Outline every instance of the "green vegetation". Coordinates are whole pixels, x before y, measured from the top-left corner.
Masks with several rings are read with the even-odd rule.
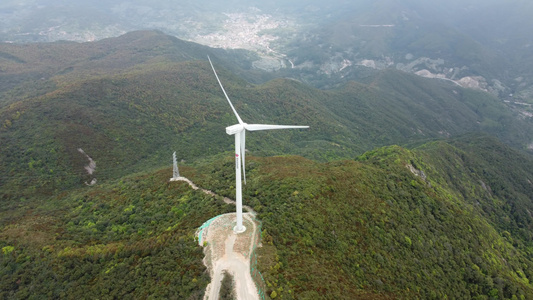
[[[40,295],[50,298],[78,297],[83,298],[115,297],[120,298],[144,298],[148,296],[172,299],[201,299],[209,279],[202,262],[203,256],[202,248],[198,246],[194,236],[195,231],[207,217],[229,212],[230,207],[212,197],[193,190],[184,182],[167,183],[170,170],[166,169],[159,172],[126,177],[115,183],[100,185],[59,195],[37,203],[28,201],[13,211],[3,209],[0,213],[0,247],[2,251],[0,258],[0,298],[26,298],[32,295]]]
[[[384,147],[362,154],[358,159],[321,163],[295,156],[259,158],[249,155],[247,166],[247,184],[244,190],[245,204],[252,206],[259,214],[263,230],[258,265],[267,285],[265,292],[271,299],[349,299],[355,295],[362,299],[417,298],[527,299],[533,296],[533,262],[530,224],[533,219],[529,214],[532,173],[531,159],[487,136],[466,136],[454,140],[430,142],[411,150],[397,146]],[[57,297],[68,295],[99,297],[106,295],[137,298],[149,296],[200,299],[209,279],[202,262],[203,253],[193,237],[196,229],[208,218],[234,210],[220,199],[193,190],[184,182],[167,182],[172,170],[167,169],[129,176],[115,182],[64,192],[43,201],[28,199],[0,212],[0,271],[2,296],[21,298],[36,294]],[[232,198],[234,194],[233,157],[229,156],[200,161],[194,169],[183,165],[180,172],[201,186]],[[505,181],[497,180],[498,172],[509,173]],[[229,296],[232,285],[227,282],[222,293]]]
[[[236,299],[235,292],[235,283],[233,275],[229,273],[224,271],[224,275],[221,284],[219,295],[219,299],[222,300],[234,300]]]
[[[494,97],[434,80],[425,79],[390,70],[377,73],[364,83],[352,82],[336,90],[320,91],[293,80],[276,79],[256,86],[237,77],[221,66],[218,73],[242,118],[248,122],[307,124],[311,130],[255,133],[248,136],[247,181],[244,191],[245,204],[253,207],[262,223],[262,247],[258,248],[258,268],[266,281],[265,295],[273,299],[388,299],[454,299],[527,299],[533,297],[533,203],[533,163],[525,148],[533,139],[531,121],[519,118]],[[57,43],[37,46],[0,45],[0,62],[6,62],[0,89],[0,298],[26,298],[36,295],[51,298],[78,297],[155,298],[200,299],[209,280],[194,233],[204,221],[234,208],[181,182],[169,182],[172,151],[178,152],[181,173],[202,187],[233,198],[235,189],[233,143],[223,127],[236,123],[204,56],[213,51],[216,64],[228,57],[236,61],[245,53],[214,51],[155,32],[139,32],[91,44]],[[96,162],[96,171],[89,176],[84,168],[89,162],[79,147]],[[243,74],[254,74],[244,68],[233,67]],[[222,293],[229,296],[230,282]],[[97,185],[85,185],[96,177]],[[268,77],[255,73],[256,80]],[[273,156],[293,153],[301,156]]]
[[[0,87],[0,141],[3,149],[0,153],[0,180],[3,202],[23,197],[48,196],[80,186],[96,177],[99,182],[120,178],[129,173],[158,168],[169,164],[171,152],[177,151],[179,158],[190,162],[232,149],[232,141],[224,133],[224,126],[232,125],[235,121],[205,59],[206,53],[215,52],[216,65],[224,58],[233,61],[246,54],[237,52],[228,53],[177,40],[157,32],[135,32],[116,38],[88,44],[56,43],[41,45],[0,45],[0,60],[6,63],[4,77],[13,80]],[[291,80],[277,79],[261,85],[252,85],[233,75],[223,68],[219,68],[221,78],[243,119],[250,122],[307,124],[311,130],[280,132],[262,132],[248,136],[248,149],[255,155],[297,154],[321,161],[352,158],[374,148],[392,144],[402,145],[477,131],[487,132],[518,148],[525,149],[533,138],[531,122],[518,118],[499,101],[488,94],[464,89],[442,82],[421,78],[396,71],[382,71],[366,84],[352,83],[336,90],[320,91]],[[79,152],[79,147],[97,162],[96,171],[92,176],[87,175],[84,168],[88,159]],[[253,74],[243,69],[239,69],[242,74]],[[47,53],[44,60],[39,53]]]
[[[526,299],[533,296],[533,286],[529,285],[533,274],[533,257],[530,250],[532,244],[527,224],[533,219],[524,212],[512,212],[505,208],[517,205],[520,183],[533,179],[531,160],[490,138],[477,138],[468,145],[476,151],[467,152],[448,143],[438,142],[429,143],[411,151],[397,146],[381,148],[360,156],[357,161],[338,161],[324,164],[297,157],[249,158],[250,165],[244,199],[258,212],[263,224],[263,246],[260,250],[259,266],[269,289],[266,294],[289,299],[350,299],[355,295],[364,299],[412,298],[431,299],[457,298],[488,299]],[[231,179],[224,175],[231,170],[230,159],[202,169],[194,180],[223,194],[232,195]],[[519,174],[516,181],[507,181],[497,186],[486,167],[488,162],[492,162],[491,170],[507,170],[500,163],[507,164]],[[498,163],[491,160],[490,156],[477,156],[476,150],[493,154],[493,148],[512,154],[507,161]],[[499,189],[507,191],[516,190],[516,194],[502,195]],[[472,136],[453,143],[461,144]],[[489,196],[487,189],[493,190]]]

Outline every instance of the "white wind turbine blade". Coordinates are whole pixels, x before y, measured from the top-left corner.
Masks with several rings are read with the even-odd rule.
[[[211,61],[209,56],[207,56],[213,71],[218,82],[224,94],[234,113],[238,120],[239,124],[243,124],[243,122],[236,110],[232,104],[219,78]]]
[[[247,130],[252,131],[266,130],[287,129],[300,129],[309,128],[309,126],[305,126],[287,125],[278,125],[258,124],[244,124],[244,128]]]
[[[242,130],[240,134],[241,134],[241,153],[242,169],[244,181],[244,184],[246,184],[246,180],[245,163],[245,130]]]

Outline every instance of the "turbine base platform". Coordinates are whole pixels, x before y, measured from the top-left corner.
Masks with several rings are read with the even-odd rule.
[[[236,225],[233,229],[234,233],[235,233],[237,234],[242,233],[246,231],[246,227],[244,226],[242,226],[239,230]]]

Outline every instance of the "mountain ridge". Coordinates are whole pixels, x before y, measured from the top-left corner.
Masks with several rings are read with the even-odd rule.
[[[248,135],[247,184],[244,193],[245,204],[253,207],[262,223],[263,247],[258,250],[259,268],[265,279],[264,293],[270,298],[299,299],[347,299],[356,295],[364,299],[439,299],[455,297],[525,299],[533,296],[532,233],[533,162],[526,146],[533,141],[531,122],[489,93],[462,88],[450,82],[428,79],[396,70],[379,70],[361,82],[350,81],[332,90],[319,90],[294,79],[280,78],[251,69],[247,62],[248,52],[216,50],[167,37],[160,32],[140,31],[118,38],[87,44],[0,45],[13,66],[27,64],[2,73],[0,107],[0,259],[1,297],[25,298],[39,293],[58,298],[68,295],[97,298],[111,295],[118,298],[155,296],[200,299],[209,279],[202,264],[203,254],[194,237],[196,229],[211,217],[233,211],[221,198],[235,196],[233,141],[223,130],[236,122],[205,57],[209,53],[225,88],[242,118],[247,122],[310,124],[310,131],[258,132]],[[213,197],[190,189],[186,183],[167,182],[171,175],[171,153],[177,151],[181,174],[221,196]],[[84,54],[60,64],[63,52],[50,49],[81,49]],[[51,64],[32,65],[42,55],[47,55]],[[19,57],[12,49],[26,49]]]
[[[468,86],[459,79],[464,78],[477,81],[479,85],[472,87],[491,91],[502,99],[510,98],[520,102],[531,102],[531,83],[528,79],[532,62],[529,47],[532,41],[527,29],[531,27],[532,4],[522,0],[500,1],[448,1],[429,4],[420,0],[398,2],[389,0],[348,2],[341,0],[324,3],[318,1],[296,2],[276,1],[269,3],[242,1],[229,1],[223,4],[182,2],[178,8],[172,1],[162,1],[157,4],[138,1],[131,3],[110,4],[101,2],[91,4],[74,2],[66,4],[59,1],[50,0],[45,6],[28,0],[23,7],[9,1],[0,6],[5,29],[0,35],[3,40],[19,42],[45,42],[64,39],[79,41],[95,41],[142,29],[156,29],[183,39],[219,47],[252,49],[255,53],[252,62],[253,67],[288,74],[317,87],[330,88],[351,79],[357,80],[375,68],[401,68],[423,76],[440,76]],[[304,73],[295,72],[294,68]]]
[[[180,41],[157,32],[142,31],[118,38],[119,57],[125,61],[131,52],[132,60],[123,65],[114,60],[117,55],[99,57],[97,67],[83,67],[94,62],[91,54],[52,70],[44,80],[24,75],[37,72],[31,69],[3,73],[5,78],[27,78],[15,86],[4,86],[4,95],[14,95],[3,99],[0,111],[1,119],[0,138],[8,151],[2,154],[2,169],[17,173],[21,171],[31,177],[35,170],[23,170],[20,166],[40,161],[40,173],[51,178],[77,170],[74,180],[80,180],[80,165],[85,158],[77,152],[80,147],[103,166],[101,171],[119,175],[119,169],[129,170],[137,164],[154,164],[159,167],[166,162],[164,152],[174,150],[187,160],[193,159],[195,152],[210,155],[223,151],[231,151],[221,128],[235,123],[203,56],[209,48]],[[421,78],[401,72],[383,70],[367,83],[352,83],[336,90],[320,91],[293,80],[276,79],[257,86],[232,73],[236,66],[226,69],[227,62],[218,67],[224,85],[242,117],[249,122],[282,123],[292,122],[311,125],[312,131],[299,133],[262,133],[251,137],[248,146],[258,154],[273,154],[281,150],[324,160],[353,157],[377,146],[450,136],[471,131],[486,131],[520,149],[526,149],[533,139],[533,133],[527,119],[521,120],[497,99],[486,94],[461,88],[447,83]],[[220,50],[214,50],[215,65],[227,57],[237,61],[240,53],[230,52],[219,57]],[[98,44],[67,45],[92,51]],[[38,57],[39,49],[30,46],[26,57]],[[41,73],[51,69],[45,64],[37,67]],[[19,154],[17,158],[5,156],[10,152]],[[240,69],[239,74],[248,74],[248,69]],[[53,161],[61,161],[58,171]],[[20,88],[33,87],[20,94]],[[114,38],[101,43],[113,44]],[[42,149],[33,155],[27,152]],[[128,161],[136,162],[128,167]],[[51,175],[54,170],[61,173]],[[55,52],[59,58],[62,52]]]

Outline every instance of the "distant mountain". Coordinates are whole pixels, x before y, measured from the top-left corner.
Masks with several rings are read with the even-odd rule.
[[[62,43],[19,45],[5,44],[0,46],[1,59],[5,66],[0,92],[4,95],[0,104],[0,140],[5,150],[1,152],[2,186],[9,191],[4,197],[14,197],[22,192],[50,193],[97,179],[116,178],[133,171],[168,164],[171,152],[177,151],[181,159],[192,160],[232,150],[231,141],[224,132],[224,128],[235,121],[206,62],[206,55],[211,52],[223,82],[243,119],[250,122],[308,124],[312,130],[283,133],[273,132],[250,135],[247,149],[258,155],[293,153],[321,160],[353,157],[376,147],[393,144],[406,144],[472,132],[487,132],[524,151],[533,140],[533,130],[528,120],[518,118],[497,99],[485,93],[462,88],[444,81],[429,80],[397,71],[382,71],[365,84],[351,83],[337,90],[320,91],[292,80],[276,79],[261,85],[253,85],[231,74],[225,67],[232,61],[246,61],[247,52],[223,52],[167,36],[159,32],[143,31],[93,43]],[[230,68],[254,78],[269,78],[245,67],[247,63],[241,63],[243,69],[233,63]],[[85,154],[97,163],[95,175],[87,174],[84,167],[89,162]]]
[[[5,1],[0,5],[0,40],[18,43],[58,41],[56,40],[91,41],[118,36],[130,31],[144,29],[156,29],[183,39],[215,47],[252,50],[259,55],[253,61],[254,68],[280,72],[274,76],[289,76],[321,88],[331,88],[350,80],[358,80],[365,77],[375,69],[394,68],[424,76],[450,79],[462,86],[489,91],[514,107],[523,103],[533,104],[533,83],[530,79],[533,66],[531,29],[533,25],[533,5],[527,0],[453,1],[393,0],[365,1],[255,1],[229,0],[216,2],[210,1],[163,1],[153,2],[140,0],[117,3],[101,1],[65,1],[49,0],[44,3],[33,0]]]

